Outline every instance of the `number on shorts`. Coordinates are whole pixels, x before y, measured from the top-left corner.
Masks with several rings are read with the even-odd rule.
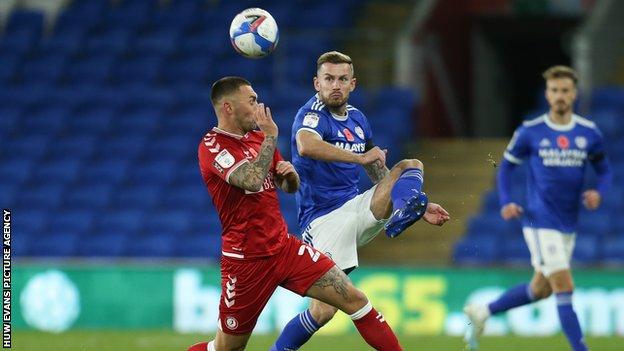
[[[304,255],[304,252],[307,250],[313,262],[317,262],[320,256],[320,252],[316,251],[308,245],[302,244],[299,249],[298,254],[300,256]]]

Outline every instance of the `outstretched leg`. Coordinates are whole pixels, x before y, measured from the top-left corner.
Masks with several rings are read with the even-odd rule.
[[[372,347],[377,350],[389,351],[402,350],[400,345],[396,336],[381,314],[376,311],[363,293],[356,288],[342,270],[335,266],[311,286],[307,291],[306,295],[331,305],[341,310],[350,316],[359,332],[367,343]]]

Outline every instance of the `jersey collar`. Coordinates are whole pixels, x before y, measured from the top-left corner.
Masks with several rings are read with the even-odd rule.
[[[349,115],[349,111],[347,109],[346,112],[344,116],[340,116],[335,114],[331,112],[330,113],[333,118],[339,121],[346,121],[348,119]],[[328,110],[329,112],[329,109]]]
[[[569,131],[573,129],[575,127],[576,123],[576,115],[572,114],[570,122],[564,125],[558,124],[555,123],[551,121],[549,116],[547,112],[543,117],[547,126],[554,130],[559,131]]]
[[[241,139],[245,136],[244,135],[240,135],[228,132],[217,127],[213,127],[213,130],[218,133],[221,134],[223,134],[237,139]]]

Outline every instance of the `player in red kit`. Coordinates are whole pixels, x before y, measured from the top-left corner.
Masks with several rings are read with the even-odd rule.
[[[216,207],[223,227],[222,239],[221,282],[222,291],[219,308],[219,329],[214,340],[193,345],[187,351],[210,351],[243,350],[262,310],[277,287],[281,286],[303,296],[309,296],[336,307],[349,315],[365,341],[377,350],[401,350],[398,340],[382,316],[372,306],[364,294],[356,289],[344,273],[327,257],[288,233],[286,224],[280,212],[276,187],[293,194],[299,186],[299,176],[290,162],[284,161],[276,148],[278,129],[272,118],[269,108],[257,102],[257,95],[248,81],[239,77],[225,77],[212,84],[211,99],[219,124],[206,134],[200,143],[198,153],[201,174]]]

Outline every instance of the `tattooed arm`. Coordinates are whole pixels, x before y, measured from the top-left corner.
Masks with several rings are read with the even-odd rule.
[[[253,192],[256,192],[261,190],[273,159],[273,156],[277,141],[277,137],[273,136],[266,136],[260,148],[259,154],[253,162],[244,163],[232,172],[228,179],[229,183],[240,188]]]
[[[388,174],[389,174],[389,169],[384,165],[380,166],[380,164],[378,163],[371,163],[373,164],[363,165],[363,166],[367,174],[373,183],[373,184],[377,184],[379,182]]]
[[[252,162],[244,163],[232,172],[228,178],[228,182],[233,185],[252,192],[256,192],[261,190],[265,179],[267,175],[272,162],[277,141],[278,129],[272,118],[270,109],[262,104],[257,104],[254,113],[253,117],[256,124],[265,134],[265,138],[260,148],[258,156]]]

